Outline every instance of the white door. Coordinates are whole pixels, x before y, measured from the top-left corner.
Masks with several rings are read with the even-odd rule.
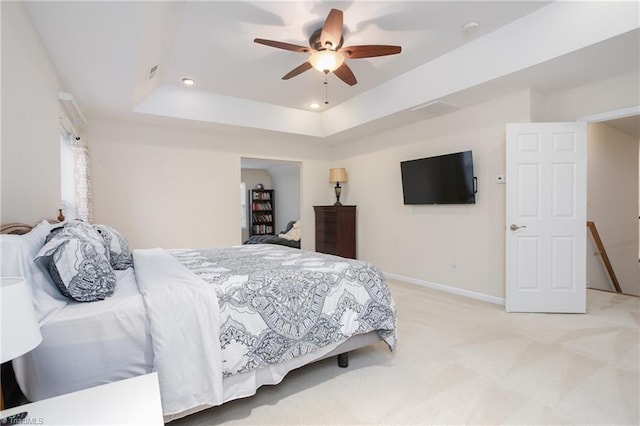
[[[505,305],[507,312],[550,312],[583,313],[586,309],[586,123],[534,123],[508,124],[506,131],[506,290]]]

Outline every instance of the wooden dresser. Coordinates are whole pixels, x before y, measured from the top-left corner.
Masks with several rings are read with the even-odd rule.
[[[324,253],[356,259],[356,206],[314,206],[315,216],[315,230],[316,252]]]

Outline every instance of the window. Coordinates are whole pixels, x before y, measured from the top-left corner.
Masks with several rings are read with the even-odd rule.
[[[246,183],[241,181],[240,186],[240,212],[241,228],[246,230],[247,226],[247,196]]]

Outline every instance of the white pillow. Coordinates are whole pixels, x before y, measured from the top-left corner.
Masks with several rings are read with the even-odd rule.
[[[293,225],[291,229],[286,233],[280,233],[278,236],[285,239],[295,241],[299,241],[301,237],[301,221],[296,221]]]
[[[61,295],[53,283],[47,271],[33,259],[43,246],[52,226],[47,221],[43,220],[27,234],[21,235],[0,235],[1,260],[0,265],[0,277],[15,276],[24,277],[29,285],[40,326],[43,325],[68,304],[68,299]]]

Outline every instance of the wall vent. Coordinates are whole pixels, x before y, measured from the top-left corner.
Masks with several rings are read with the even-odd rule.
[[[435,100],[412,108],[412,111],[419,111],[433,117],[449,113],[460,109],[461,108],[457,105],[439,100]]]

